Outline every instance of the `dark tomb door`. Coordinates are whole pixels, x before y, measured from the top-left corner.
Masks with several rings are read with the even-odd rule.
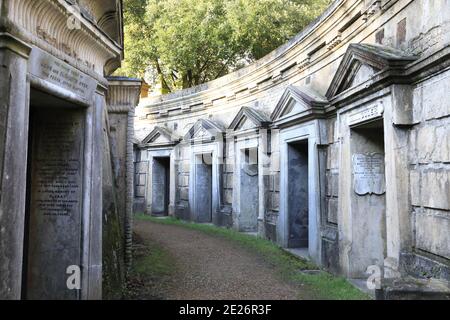
[[[160,216],[167,216],[168,214],[169,201],[170,185],[170,157],[165,157],[157,158],[153,158],[152,183],[152,214]]]
[[[309,229],[308,190],[308,142],[299,142],[299,143],[288,144],[288,233],[288,248],[308,248]]]
[[[212,156],[209,154],[205,154],[196,157],[197,164],[196,165],[195,197],[196,206],[196,210],[195,214],[197,218],[197,222],[204,223],[208,223],[212,222]]]

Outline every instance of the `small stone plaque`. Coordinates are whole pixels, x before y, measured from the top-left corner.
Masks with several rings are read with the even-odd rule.
[[[31,74],[41,79],[52,83],[68,90],[86,100],[90,101],[96,89],[97,83],[94,79],[76,69],[63,61],[52,56],[38,48],[33,48],[29,61],[29,69]]]
[[[359,110],[349,116],[349,124],[350,126],[362,123],[379,118],[381,118],[384,112],[384,108],[382,104],[381,103],[379,104],[371,105],[371,106],[363,108],[362,110]]]
[[[384,155],[379,153],[372,153],[370,154],[355,154],[352,159],[353,165],[354,190],[356,194],[361,195],[373,194],[380,195],[384,194],[386,192],[385,179],[385,168]]]

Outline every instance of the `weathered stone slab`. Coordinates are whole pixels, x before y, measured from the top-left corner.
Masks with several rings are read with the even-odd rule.
[[[339,193],[339,175],[337,171],[335,170],[333,170],[327,173],[327,182],[326,195],[328,196],[332,196],[337,197]]]
[[[338,224],[338,199],[336,198],[330,198],[328,199],[327,200],[328,204],[327,209],[327,220],[329,223]]]
[[[420,206],[420,171],[416,170],[412,170],[410,173],[410,184],[411,200],[411,204],[414,206]]]
[[[354,190],[356,194],[361,195],[373,194],[380,195],[384,194],[386,192],[384,155],[377,153],[373,153],[371,154],[356,154],[352,157],[354,181]]]
[[[421,249],[434,254],[450,259],[450,215],[437,211],[425,209],[424,212],[416,213],[415,225],[416,233],[416,246]]]
[[[77,299],[79,293],[75,290],[69,290],[66,285],[67,276],[66,269],[71,265],[81,266],[82,214],[84,131],[84,112],[76,110],[57,111],[53,110],[39,110],[34,121],[33,141],[31,159],[32,163],[31,184],[29,243],[27,283],[27,297],[31,299]]]
[[[440,79],[434,79],[428,83],[422,88],[423,92],[423,115],[425,120],[436,119],[444,117],[450,115],[450,103],[448,99],[448,89],[450,85],[450,76],[448,72],[440,77]]]
[[[32,51],[29,61],[29,71],[32,75],[66,89],[76,94],[87,101],[91,100],[97,86],[97,82],[93,79],[64,62],[45,52],[35,47]]]
[[[430,208],[441,209],[446,210],[450,210],[450,170],[443,169],[431,169],[427,170],[422,173],[421,190],[421,205]]]
[[[145,197],[145,190],[146,192],[145,186],[138,186],[136,189],[136,197]]]
[[[380,103],[376,103],[378,104],[371,105],[362,109],[359,110],[349,115],[349,125],[351,126],[369,121],[382,117],[382,116],[384,112],[384,108],[382,104]]]

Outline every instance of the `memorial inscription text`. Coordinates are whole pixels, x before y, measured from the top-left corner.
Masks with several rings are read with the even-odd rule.
[[[47,123],[41,135],[41,140],[47,142],[40,145],[38,158],[36,160],[37,164],[36,175],[36,195],[35,202],[37,209],[43,215],[52,216],[59,215],[63,216],[68,215],[79,207],[79,195],[81,191],[81,160],[79,156],[80,145],[75,135],[76,131],[82,124],[77,121],[62,121]]]
[[[370,154],[355,154],[352,159],[353,165],[354,187],[355,192],[359,195],[375,194],[380,195],[384,194],[386,190],[385,182],[384,155],[379,153],[374,153]]]

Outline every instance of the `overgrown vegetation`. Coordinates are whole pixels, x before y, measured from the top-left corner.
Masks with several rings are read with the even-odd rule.
[[[310,298],[340,300],[354,300],[369,299],[369,296],[352,286],[345,278],[333,276],[329,273],[322,270],[313,273],[307,272],[319,269],[315,265],[299,258],[283,250],[272,242],[253,236],[240,233],[233,230],[218,227],[211,225],[190,223],[173,218],[155,218],[147,215],[139,214],[135,218],[161,224],[176,225],[205,233],[212,236],[218,236],[237,243],[246,248],[260,255],[278,271],[280,277],[299,286],[308,286],[311,296],[307,297],[303,297],[299,296],[299,298]]]
[[[159,85],[163,93],[193,86],[218,78],[264,56],[287,41],[300,31],[324,10],[332,0],[164,0],[124,0],[125,48],[126,55],[123,67],[119,70],[118,74],[135,77],[146,77],[152,86]]]

